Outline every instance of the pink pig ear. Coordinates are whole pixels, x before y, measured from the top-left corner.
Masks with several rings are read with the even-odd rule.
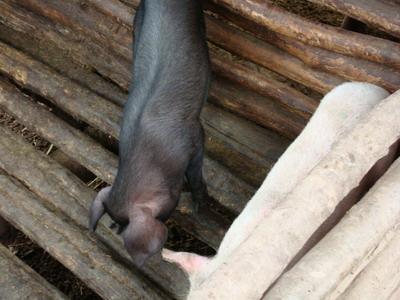
[[[108,187],[104,188],[98,193],[96,197],[93,201],[90,208],[89,224],[89,228],[93,233],[96,229],[98,222],[104,214],[105,212],[104,206],[103,204],[109,196],[111,189],[112,185]]]
[[[206,265],[210,262],[210,258],[192,253],[184,252],[177,252],[169,250],[164,248],[162,254],[163,259],[170,263],[174,263],[180,266],[190,277],[199,271]]]

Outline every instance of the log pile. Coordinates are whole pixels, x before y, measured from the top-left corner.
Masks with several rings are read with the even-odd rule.
[[[316,108],[321,95],[344,81],[368,81],[395,93],[400,87],[400,32],[399,3],[394,1],[310,0],[387,33],[387,39],[311,21],[277,6],[270,1],[244,0],[205,0],[204,4],[211,63],[214,75],[208,103],[203,110],[202,119],[206,133],[205,178],[214,203],[199,219],[190,211],[189,196],[184,193],[181,204],[172,219],[194,237],[217,249],[232,216],[238,215],[273,165],[289,144],[301,131]],[[117,155],[88,135],[86,129],[95,129],[114,140],[118,140],[121,113],[131,81],[132,47],[132,20],[140,0],[73,0],[63,1],[41,0],[0,0],[0,108],[37,133],[104,182],[113,183],[117,165]],[[156,258],[141,272],[132,269],[129,259],[118,237],[103,222],[95,238],[85,233],[87,208],[95,193],[73,174],[46,156],[42,155],[6,130],[1,129],[0,158],[0,215],[29,236],[71,270],[99,295],[107,299],[144,298],[159,299],[184,298],[189,282],[178,268]],[[393,238],[383,248],[342,297],[347,300],[366,285],[374,270],[389,256],[395,263],[397,256],[391,255],[399,241]],[[392,267],[388,273],[381,273],[382,283],[371,294],[384,290],[394,292],[398,280]],[[273,282],[284,268],[284,264],[275,264],[261,289]],[[48,294],[54,292],[35,277],[35,290]],[[9,278],[21,286],[32,273],[27,268],[21,279]],[[39,214],[47,217],[42,223],[33,222]],[[49,248],[50,237],[60,242]],[[24,168],[17,167],[15,161],[23,161]],[[27,203],[32,203],[32,211],[26,210]],[[7,204],[11,196],[15,208]],[[113,265],[113,269],[105,268],[101,264]],[[66,120],[57,111],[67,115]],[[12,263],[7,252],[3,254]]]

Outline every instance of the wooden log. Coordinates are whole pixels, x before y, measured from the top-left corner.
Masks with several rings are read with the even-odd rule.
[[[84,66],[94,69],[105,77],[108,78],[126,90],[129,88],[131,73],[126,61],[122,60],[105,49],[103,45],[94,43],[78,32],[67,30],[61,26],[47,21],[32,13],[22,9],[8,0],[0,1],[0,10],[3,12],[0,16],[0,23],[4,24],[9,27],[21,33],[30,33],[35,36],[40,40],[50,41],[66,51],[78,62]]]
[[[389,243],[358,275],[345,292],[336,299],[363,299],[367,300],[382,299],[389,299],[396,288],[400,286],[400,231],[397,229],[393,238]]]
[[[251,69],[245,65],[233,62],[227,59],[222,58],[211,51],[212,70],[220,76],[222,76],[242,85],[258,93],[267,97],[271,97],[283,105],[289,110],[296,113],[305,118],[308,118],[315,110],[319,102],[290,87],[289,86],[271,78],[266,77],[262,74]]]
[[[104,18],[102,13],[100,12],[91,5],[95,0],[84,3],[78,0],[56,2],[49,0],[11,0],[30,11],[34,12],[45,17],[55,23],[61,24],[72,29],[76,32],[83,34],[86,38],[93,39],[99,43],[109,51],[114,52],[126,60],[131,59],[131,50],[129,46],[129,35],[130,29],[117,23],[114,19],[108,18]],[[107,8],[111,8],[110,3]],[[102,9],[104,12],[104,3]],[[134,23],[132,18],[131,23]],[[115,8],[115,4],[112,6]]]
[[[263,299],[277,299],[295,297],[311,299],[336,299],[350,282],[355,278],[359,279],[359,273],[378,252],[382,250],[382,246],[378,246],[381,242],[386,245],[396,232],[394,228],[400,216],[400,186],[398,180],[400,173],[400,160],[396,160],[388,171],[374,186],[364,198],[346,214],[342,220],[313,248],[290,270],[284,274]],[[362,293],[352,293],[352,295],[365,299],[371,295],[364,289]],[[379,281],[369,283],[372,291]],[[384,294],[377,297],[367,299],[385,299]],[[371,276],[382,276],[385,272]],[[346,299],[354,299],[358,298],[350,297]]]
[[[86,231],[90,205],[96,194],[96,192],[92,190],[80,181],[70,172],[43,154],[36,151],[29,145],[20,138],[16,137],[4,128],[0,127],[1,137],[0,154],[1,152],[0,166],[10,174],[17,178],[38,195],[42,200],[47,202],[52,207],[54,207],[76,223],[82,230]],[[156,260],[150,260],[146,265],[142,271],[154,281],[175,297],[182,298],[186,293],[188,287],[188,283],[183,273],[178,269],[162,261]],[[113,252],[113,257],[117,257],[121,260],[133,270],[135,269],[125,248],[120,237],[108,227],[111,222],[109,218],[105,216],[98,228],[96,232],[96,237],[106,244]],[[23,160],[23,166],[14,162]]]
[[[20,260],[5,247],[0,244],[0,271],[2,275],[0,278],[0,298],[9,300],[32,299],[41,299],[45,300],[56,299],[69,299],[28,266]]]
[[[129,269],[116,260],[113,260],[110,252],[100,245],[87,233],[83,231],[76,225],[68,222],[64,218],[45,207],[39,198],[16,181],[3,173],[0,177],[0,212],[7,220],[37,243],[102,297],[108,299],[171,299],[153,284],[137,276]]]
[[[377,27],[382,30],[395,36],[400,37],[400,20],[399,16],[400,6],[398,3],[387,1],[370,0],[365,2],[364,1],[350,0],[324,0],[320,1],[314,0],[309,0],[312,2],[329,7],[329,8],[340,12],[345,15],[351,16],[355,19],[360,20],[366,23]]]
[[[201,117],[206,133],[206,150],[209,155],[222,162],[252,185],[257,186],[262,183],[267,173],[288,146],[290,142],[271,131],[268,131],[248,121],[242,119],[212,105],[206,105],[203,109]]]
[[[400,90],[381,102],[347,135],[335,145],[331,151],[290,194],[283,202],[277,205],[257,227],[246,241],[234,251],[230,258],[207,278],[200,287],[193,292],[190,299],[229,299],[232,295],[239,299],[260,299],[264,293],[275,281],[312,235],[331,214],[337,205],[359,182],[376,161],[387,154],[389,147],[400,138],[400,123],[398,122]]]
[[[3,80],[0,80],[0,106],[9,113],[40,135],[54,144],[64,152],[103,180],[110,183],[113,181],[118,164],[117,158],[110,152],[98,144],[82,132],[74,128],[54,115],[43,107],[36,104],[13,86]],[[77,151],[75,141],[79,141],[80,151]],[[60,136],[61,131],[63,139],[56,138]]]
[[[293,139],[302,131],[306,123],[304,119],[295,114],[289,112],[279,105],[270,100],[264,98],[258,95],[240,88],[226,80],[215,78],[214,79],[211,84],[209,95],[209,101],[228,110],[253,121],[264,127],[272,129],[284,136]]]
[[[90,5],[91,5],[106,15],[114,18],[122,25],[127,26],[127,24],[131,25],[133,22],[134,9],[120,1],[93,0],[89,0]]]
[[[321,93],[326,93],[336,86],[343,82],[343,79],[327,73],[311,69],[298,59],[269,44],[265,43],[246,33],[227,25],[222,22],[210,17],[206,19],[208,38],[212,42],[224,49],[280,74],[304,85],[312,89]]]
[[[311,45],[341,53],[388,65],[396,68],[400,68],[400,44],[379,38],[347,31],[339,28],[323,24],[318,24],[296,15],[274,5],[271,1],[241,0],[211,0],[216,4],[221,5],[259,24],[284,35]]]
[[[110,135],[118,139],[119,131],[119,124],[122,113],[121,108],[115,105],[81,87],[77,84],[55,72],[49,68],[18,51],[0,42],[0,48],[2,51],[0,54],[0,72],[4,73],[23,86],[30,89],[34,92],[49,100],[63,110]],[[228,147],[232,148],[229,144],[237,144],[240,139],[238,136],[235,140],[225,138],[223,143]],[[278,158],[277,154],[264,157],[269,163],[266,167],[274,162]],[[262,132],[255,126],[244,125],[248,132],[243,133],[247,135],[252,131],[256,130]],[[286,144],[284,139],[276,137],[274,141],[282,140],[278,145],[283,146],[278,153],[282,153]],[[266,141],[271,141],[272,134],[265,130]],[[243,152],[244,157],[249,157],[249,161],[254,160],[251,153]],[[203,113],[203,119],[207,121],[208,115]],[[246,122],[238,119],[237,127],[238,125]],[[233,147],[238,150],[243,148],[234,145]],[[248,145],[253,144],[249,141]],[[271,152],[263,152],[267,154]]]
[[[120,106],[126,101],[126,93],[121,90],[121,88],[109,80],[101,76],[91,67],[87,67],[76,61],[69,50],[62,47],[49,39],[44,40],[42,35],[36,31],[30,32],[18,31],[0,22],[0,39],[15,48],[19,49],[40,61],[52,67],[58,72],[65,76],[70,78],[86,88],[90,90]],[[0,19],[6,17],[3,14]]]
[[[0,72],[10,77],[24,87],[29,89],[47,99],[68,113],[105,132],[114,137],[118,137],[119,131],[118,123],[122,114],[121,109],[117,106],[87,90],[70,80],[55,72],[50,68],[41,63],[34,60],[21,52],[17,51],[5,44],[0,42]]]
[[[354,81],[360,81],[367,82],[378,85],[392,92],[397,91],[400,87],[400,71],[377,63],[328,51],[320,48],[305,45],[301,42],[291,41],[273,33],[268,39],[268,41],[291,54],[300,59],[305,63],[313,68],[326,71],[339,76],[347,80]]]
[[[101,178],[110,184],[114,181],[117,169],[117,157],[113,154],[103,149],[92,140],[76,129],[53,116],[46,110],[32,104],[29,99],[20,94],[18,90],[5,82],[0,82],[0,106],[19,120],[26,125],[38,131],[45,138],[62,150],[68,155],[77,160],[89,169],[94,171],[96,175],[102,176]],[[223,236],[229,224],[222,221],[218,222],[219,217],[212,213],[207,211],[201,217],[207,221],[201,222],[196,218],[192,212],[192,218],[179,218],[181,224],[183,228],[189,230],[195,228],[194,233],[202,240],[216,248]],[[180,214],[187,214],[187,208],[183,207],[180,211]]]
[[[222,16],[228,20],[240,26],[244,29],[253,33],[259,38],[298,58],[307,65],[314,69],[325,71],[351,81],[363,81],[375,84],[385,88],[390,91],[393,92],[400,88],[400,71],[387,66],[362,59],[344,55],[316,47],[310,46],[287,37],[281,34],[276,33],[231,12],[227,9],[214,5],[208,4],[208,8]]]

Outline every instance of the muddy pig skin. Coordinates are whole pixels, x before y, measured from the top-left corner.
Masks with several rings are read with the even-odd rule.
[[[135,31],[133,81],[128,100],[124,108],[119,147],[119,165],[117,175],[113,185],[102,190],[93,202],[90,211],[90,229],[95,230],[97,223],[104,213],[108,213],[121,229],[125,247],[138,267],[142,266],[147,259],[161,250],[167,238],[167,228],[163,223],[172,213],[177,205],[185,175],[191,188],[195,210],[208,197],[202,174],[202,167],[204,136],[199,117],[203,105],[207,97],[210,73],[208,52],[205,36],[204,18],[200,1],[194,0],[142,0],[135,16],[134,25]]]
[[[250,235],[263,218],[267,218],[270,211],[287,196],[328,153],[336,141],[342,137],[354,127],[358,120],[366,114],[381,100],[389,95],[385,90],[372,84],[353,82],[343,84],[335,88],[324,97],[315,113],[303,131],[288,148],[274,166],[259,189],[230,227],[220,245],[217,255],[212,258],[203,257],[192,253],[176,252],[165,249],[162,254],[165,260],[179,264],[190,276],[192,290],[198,288],[207,277],[223,263],[229,261],[230,256]]]

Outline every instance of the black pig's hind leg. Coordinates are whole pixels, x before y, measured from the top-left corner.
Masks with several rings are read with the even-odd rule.
[[[195,212],[199,211],[200,207],[204,205],[208,198],[207,188],[203,176],[203,167],[204,145],[204,132],[202,127],[200,127],[200,133],[196,140],[194,153],[189,162],[188,166],[186,170],[186,176],[191,190],[193,205]]]

